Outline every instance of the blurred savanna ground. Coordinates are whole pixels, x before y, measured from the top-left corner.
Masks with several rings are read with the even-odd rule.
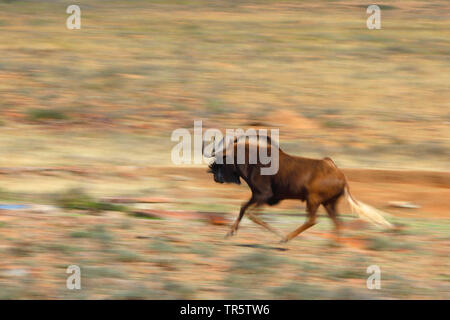
[[[366,5],[360,1],[170,1],[78,1],[82,14],[82,30],[68,30],[65,25],[68,15],[64,12],[71,1],[0,1],[1,117],[2,123],[2,165],[9,165],[11,158],[25,166],[41,161],[56,164],[101,164],[116,163],[133,165],[170,164],[171,130],[181,127],[192,128],[194,118],[203,120],[205,126],[219,128],[275,127],[280,129],[281,141],[286,150],[298,154],[314,156],[333,156],[341,165],[392,168],[448,169],[450,109],[448,95],[450,71],[449,4],[445,1],[390,1],[382,7],[382,30],[368,30],[366,26]],[[35,148],[43,148],[41,156],[37,157]]]
[[[360,1],[209,1],[205,0],[117,1],[26,1],[0,0],[0,196],[2,203],[52,204],[62,209],[37,212],[0,210],[0,298],[353,298],[448,298],[448,238],[450,222],[446,202],[449,196],[450,84],[450,3],[446,1],[380,1],[382,30],[367,30],[367,3]],[[358,197],[380,207],[393,200],[417,202],[422,208],[410,211],[394,208],[392,218],[406,229],[392,235],[373,229],[349,230],[347,246],[339,249],[329,244],[330,225],[327,220],[287,247],[274,245],[258,227],[245,223],[235,239],[223,241],[227,226],[207,224],[203,219],[157,219],[135,215],[135,207],[106,204],[104,197],[167,197],[171,203],[141,205],[138,209],[177,212],[225,214],[223,219],[232,219],[248,192],[244,187],[216,185],[205,173],[207,166],[175,167],[171,164],[172,130],[193,127],[194,120],[202,120],[204,128],[279,128],[281,148],[290,153],[310,157],[331,156],[340,167],[345,167]],[[288,232],[301,223],[299,203],[291,203],[267,210],[275,223]],[[365,267],[379,263],[387,272],[388,286],[384,292],[367,291]],[[65,268],[70,264],[82,265],[85,286],[79,293],[65,289]],[[81,30],[66,29],[66,8],[74,3],[81,7]],[[344,219],[353,220],[344,207]],[[377,176],[366,168],[380,169]]]

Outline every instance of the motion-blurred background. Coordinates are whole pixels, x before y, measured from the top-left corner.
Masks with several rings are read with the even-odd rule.
[[[27,298],[149,298],[283,298],[287,299],[364,298],[449,298],[449,168],[450,4],[446,1],[379,1],[382,30],[369,30],[366,26],[368,3],[360,1],[209,1],[205,0],[123,1],[0,1],[0,297],[8,299]],[[249,222],[244,222],[235,239],[222,240],[242,201],[250,194],[245,186],[217,185],[206,172],[206,166],[173,166],[170,156],[174,144],[169,137],[175,128],[193,128],[193,120],[203,120],[204,128],[279,128],[281,147],[288,153],[310,157],[332,157],[348,176],[356,197],[393,214],[388,218],[402,228],[390,234],[359,223],[344,205],[340,212],[349,226],[343,246],[337,248],[331,239],[332,224],[324,216],[318,225],[286,246],[279,246],[273,237]],[[264,219],[288,233],[303,222],[304,207],[296,201],[265,210]],[[75,264],[82,268],[82,290],[66,289],[66,267]],[[382,268],[382,290],[366,289],[366,267],[375,264]],[[81,7],[81,30],[66,29],[67,7],[75,3]]]

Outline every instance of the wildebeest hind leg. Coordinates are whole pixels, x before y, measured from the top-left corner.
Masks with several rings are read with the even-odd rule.
[[[336,242],[340,242],[340,237],[341,223],[338,218],[336,206],[337,200],[333,200],[331,201],[323,204],[329,216],[333,222],[335,226],[336,238]]]
[[[286,242],[292,239],[297,236],[304,231],[313,226],[316,224],[316,213],[319,206],[316,202],[312,202],[308,201],[307,205],[308,217],[306,222],[301,226],[287,235],[281,242]]]

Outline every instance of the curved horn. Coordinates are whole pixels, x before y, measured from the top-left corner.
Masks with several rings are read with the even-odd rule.
[[[213,148],[211,152],[211,157],[214,157],[215,155],[215,134],[213,137]]]
[[[205,156],[206,156],[204,152],[205,146],[205,142],[202,137],[202,155]]]

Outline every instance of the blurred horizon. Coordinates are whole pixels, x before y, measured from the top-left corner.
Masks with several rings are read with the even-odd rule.
[[[448,96],[449,73],[449,20],[444,17],[449,4],[412,1],[381,2],[382,30],[368,30],[366,26],[367,13],[359,1],[338,1],[318,4],[314,1],[276,1],[233,1],[127,1],[126,5],[119,1],[78,1],[82,14],[80,30],[68,30],[65,26],[67,1],[0,1],[0,26],[4,32],[0,36],[0,117],[1,123],[0,146],[4,155],[0,162],[0,166],[11,165],[10,160],[27,165],[41,165],[42,158],[54,165],[76,165],[83,163],[138,165],[148,164],[170,165],[171,133],[176,128],[193,128],[193,120],[203,120],[204,128],[279,128],[281,146],[286,152],[309,157],[332,157],[340,166],[369,168],[449,170],[450,108]],[[117,155],[133,152],[132,160]],[[72,148],[85,156],[71,154]],[[41,156],[32,151],[39,147]]]

